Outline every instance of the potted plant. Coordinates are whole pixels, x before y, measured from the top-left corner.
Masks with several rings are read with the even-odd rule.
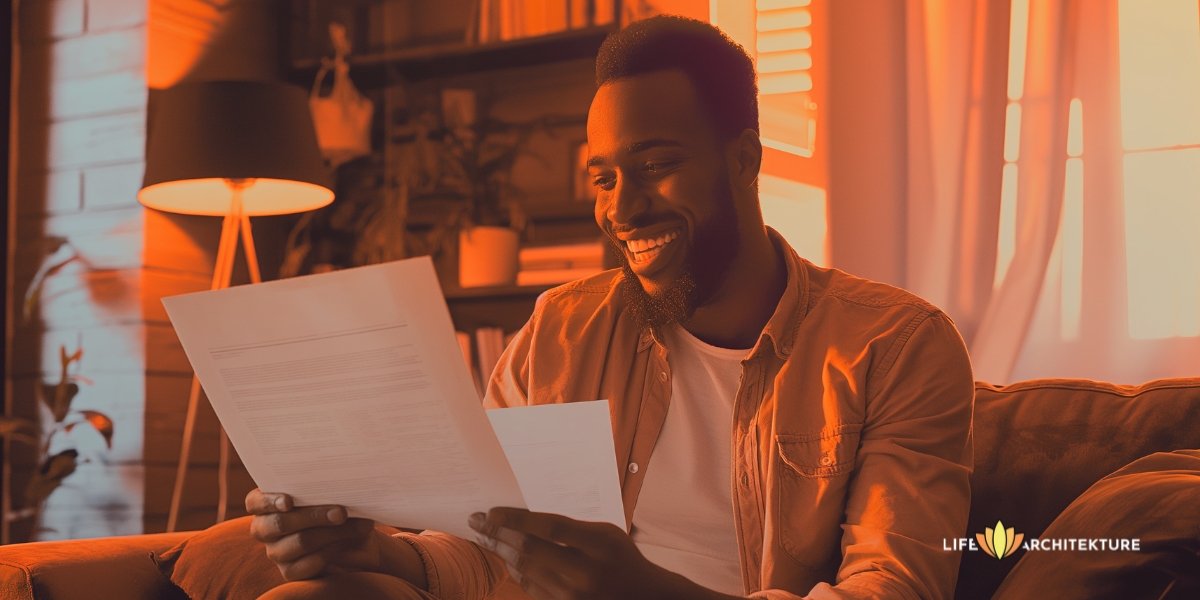
[[[528,222],[519,199],[522,193],[511,181],[512,166],[521,155],[542,158],[525,150],[529,138],[539,130],[552,134],[557,127],[580,124],[579,117],[550,115],[526,121],[507,121],[494,117],[486,106],[477,112],[473,90],[442,90],[439,98],[406,94],[402,85],[388,91],[395,98],[387,104],[384,150],[339,167],[337,200],[328,207],[302,216],[290,234],[280,277],[428,254],[436,256],[458,244],[458,282],[461,287],[512,285],[516,279],[520,237]],[[422,208],[437,207],[434,227],[423,232],[408,228],[410,206],[420,203]]]
[[[456,200],[459,206],[451,213],[450,227],[458,232],[458,278],[460,287],[512,285],[516,280],[520,235],[526,224],[526,217],[517,198],[521,192],[511,183],[511,169],[532,133],[542,128],[541,122],[517,123],[501,121],[485,111],[477,118],[473,113],[473,101],[466,101],[467,109],[443,116],[446,125],[440,132],[441,151],[439,192]]]
[[[80,454],[75,433],[88,428],[99,434],[108,449],[112,448],[113,422],[105,413],[93,410],[75,410],[71,404],[80,390],[79,383],[91,383],[88,379],[72,371],[84,357],[82,347],[70,353],[65,346],[59,346],[59,379],[53,383],[40,382],[34,387],[36,398],[32,403],[43,407],[41,422],[14,416],[0,415],[0,438],[23,444],[37,452],[37,465],[32,472],[25,488],[22,507],[13,509],[11,490],[5,488],[3,506],[10,510],[1,517],[10,524],[25,521],[31,539],[40,532],[42,509],[50,496],[76,470],[78,463],[90,460]],[[23,321],[32,323],[37,317],[47,281],[73,263],[82,263],[87,270],[93,268],[68,240],[61,237],[49,236],[44,241],[46,255],[30,283],[24,300]]]

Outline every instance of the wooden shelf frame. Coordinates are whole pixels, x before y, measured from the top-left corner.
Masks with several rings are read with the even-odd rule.
[[[349,61],[354,81],[361,89],[373,89],[385,86],[390,80],[414,81],[502,69],[542,65],[594,57],[605,37],[616,29],[615,24],[562,31],[551,34],[504,41],[472,44],[462,42],[430,45],[349,56]],[[288,78],[294,83],[307,87],[311,85],[320,66],[320,60],[305,59],[293,62],[290,66]]]

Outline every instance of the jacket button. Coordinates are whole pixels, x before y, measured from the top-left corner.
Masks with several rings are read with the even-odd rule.
[[[668,374],[664,371],[660,371],[658,376],[660,381],[665,383],[668,379]]]
[[[741,485],[744,487],[749,487],[749,481],[748,474],[744,473],[741,476]]]
[[[627,467],[628,472],[632,474],[637,474],[640,468],[636,462],[630,462]]]
[[[832,457],[828,455],[823,455],[819,461],[821,466],[828,466],[832,465],[833,461]]]

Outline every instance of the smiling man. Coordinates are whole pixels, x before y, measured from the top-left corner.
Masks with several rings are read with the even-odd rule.
[[[947,315],[908,292],[809,264],[763,222],[756,188],[761,159],[755,74],[746,52],[710,25],[675,17],[659,17],[635,23],[607,38],[596,61],[598,87],[588,117],[589,170],[597,191],[595,219],[621,255],[622,269],[567,284],[542,295],[530,320],[506,350],[486,392],[489,407],[610,399],[628,529],[502,507],[472,516],[475,542],[432,532],[388,535],[334,507],[294,508],[286,496],[255,491],[247,499],[255,535],[291,582],[272,591],[277,598],[353,593],[397,597],[480,598],[495,592],[497,597],[572,598],[950,598],[960,555],[942,549],[942,539],[962,537],[968,514],[973,381],[963,344]]]

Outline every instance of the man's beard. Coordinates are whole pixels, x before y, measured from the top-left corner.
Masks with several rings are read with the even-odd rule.
[[[697,309],[709,302],[725,280],[733,260],[740,248],[740,233],[737,227],[738,221],[730,184],[727,175],[718,184],[717,213],[703,223],[698,223],[685,259],[681,274],[662,291],[656,294],[648,293],[630,266],[624,244],[610,238],[610,242],[614,244],[625,281],[624,292],[633,316],[640,323],[660,329],[665,326],[686,321]]]

